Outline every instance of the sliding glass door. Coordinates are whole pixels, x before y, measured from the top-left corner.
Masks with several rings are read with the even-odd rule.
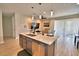
[[[74,20],[76,19],[70,20],[72,19],[68,19],[66,20],[56,20],[55,23],[55,29],[54,27],[55,33],[56,35],[66,37],[74,37],[74,35],[78,34],[79,28],[79,20]]]

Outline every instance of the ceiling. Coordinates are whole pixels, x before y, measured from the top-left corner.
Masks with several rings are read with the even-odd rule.
[[[41,14],[50,15],[50,11],[53,10],[54,11],[54,15],[55,14],[60,11],[71,9],[79,6],[75,3],[42,3],[40,6],[39,3],[0,3],[0,9],[1,9],[3,13],[16,13],[16,12],[26,15],[34,15],[32,14],[39,15]],[[45,12],[47,13],[42,13]],[[33,10],[32,8],[33,6]]]

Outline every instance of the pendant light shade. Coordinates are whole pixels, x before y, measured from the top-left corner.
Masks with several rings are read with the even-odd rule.
[[[32,16],[32,20],[34,20],[34,16]]]
[[[53,10],[51,10],[51,18],[53,15]]]
[[[39,15],[39,19],[42,19],[42,15]]]

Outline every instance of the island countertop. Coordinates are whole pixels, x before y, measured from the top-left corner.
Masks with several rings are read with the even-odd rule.
[[[51,36],[51,37],[46,35],[38,34],[35,36],[30,36],[26,34],[30,34],[26,32],[27,33],[20,33],[20,34],[28,37],[33,39],[34,40],[41,42],[45,44],[50,45],[55,41],[59,38],[56,36]]]

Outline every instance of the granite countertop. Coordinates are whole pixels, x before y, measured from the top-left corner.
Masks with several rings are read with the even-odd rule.
[[[38,34],[35,36],[30,36],[26,34],[30,34],[28,33],[20,33],[23,35],[29,37],[33,39],[41,42],[46,44],[50,45],[59,38],[56,36],[51,36],[51,37],[46,35]]]

